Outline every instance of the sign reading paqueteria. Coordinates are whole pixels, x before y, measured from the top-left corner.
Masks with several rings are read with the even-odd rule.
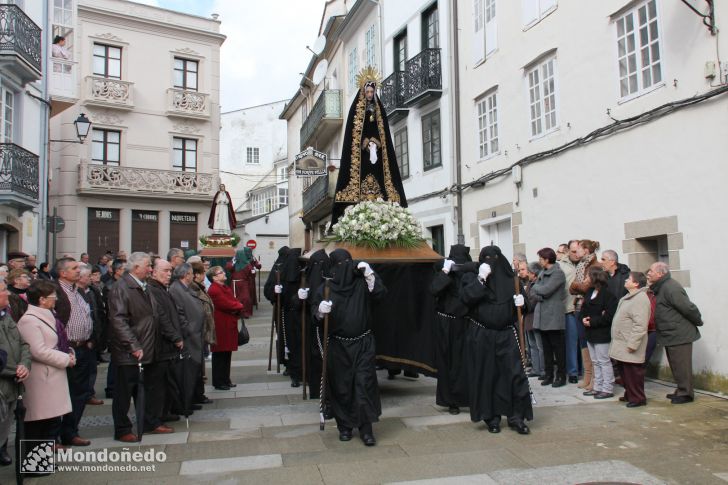
[[[318,176],[326,174],[327,164],[327,155],[314,149],[313,147],[308,147],[308,148],[295,156],[295,172],[296,176]]]

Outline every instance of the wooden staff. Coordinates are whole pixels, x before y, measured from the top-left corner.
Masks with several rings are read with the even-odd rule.
[[[280,374],[281,358],[280,340],[281,336],[281,293],[276,293],[276,314],[277,312],[276,321],[276,344],[277,366],[277,373]],[[280,285],[280,271],[276,269],[276,285]]]
[[[324,406],[327,384],[326,380],[327,376],[327,366],[328,344],[329,314],[327,313],[324,317],[324,331],[322,347],[323,345],[323,355],[322,357],[323,361],[320,392],[320,429],[322,432],[325,428]],[[325,283],[323,295],[323,300],[329,300],[329,282],[330,278],[325,278]]]
[[[522,311],[522,307],[516,307],[519,326],[518,328],[519,346],[520,350],[521,358],[525,366],[526,358],[525,352],[524,331],[524,324]],[[514,277],[515,291],[515,295],[520,295],[520,288],[519,279],[517,275]]]
[[[302,300],[301,317],[302,338],[301,341],[301,354],[303,390],[303,400],[307,400],[307,377],[306,354],[306,300]],[[306,272],[305,268],[301,270],[301,279],[300,288],[305,288],[306,282]]]

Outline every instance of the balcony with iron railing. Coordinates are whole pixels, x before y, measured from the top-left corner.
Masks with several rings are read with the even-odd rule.
[[[82,195],[109,195],[186,200],[211,200],[217,189],[215,184],[217,177],[210,173],[190,172],[133,167],[95,164],[84,161],[79,164],[79,176],[77,192]]]
[[[209,98],[209,94],[202,93],[195,91],[187,90],[176,88],[169,88],[167,91],[167,115],[178,117],[198,119],[209,119],[210,115]]]
[[[96,106],[104,108],[115,108],[125,110],[131,110],[134,108],[133,99],[134,82],[96,76],[87,76],[85,79],[84,104],[92,106]]]
[[[15,75],[24,84],[41,79],[42,73],[41,57],[42,53],[41,44],[41,28],[32,21],[19,6],[12,4],[0,4],[0,70]]]
[[[407,116],[408,110],[404,103],[407,93],[408,86],[406,72],[404,71],[395,71],[381,83],[381,100],[386,112],[390,123],[395,123]]]
[[[39,192],[39,156],[13,143],[0,143],[0,204],[13,206],[21,211],[29,210],[38,206]]]
[[[302,219],[304,223],[315,222],[322,219],[331,213],[332,209],[338,175],[338,169],[331,171],[327,171],[327,174],[316,178],[311,185],[304,190],[302,196]]]
[[[342,111],[342,90],[324,90],[320,95],[308,116],[305,120],[300,130],[300,147],[302,150],[309,146],[317,145],[316,148],[322,148],[337,132],[340,128],[343,122]]]
[[[439,48],[423,49],[419,54],[406,61],[405,66],[407,85],[404,104],[411,107],[420,106],[440,97],[442,93],[442,69]]]

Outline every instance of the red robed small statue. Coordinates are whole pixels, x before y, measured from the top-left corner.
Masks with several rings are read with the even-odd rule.
[[[220,184],[219,190],[214,197],[208,221],[208,227],[213,230],[213,235],[225,235],[230,236],[233,230],[236,226],[236,221],[235,212],[229,192],[225,191],[225,184]]]

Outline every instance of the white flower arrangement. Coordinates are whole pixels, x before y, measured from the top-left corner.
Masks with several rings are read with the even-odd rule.
[[[333,240],[349,243],[355,245],[382,249],[390,246],[415,247],[423,241],[420,224],[410,212],[397,203],[384,201],[379,199],[375,201],[366,201],[347,207],[337,223],[332,228]]]

